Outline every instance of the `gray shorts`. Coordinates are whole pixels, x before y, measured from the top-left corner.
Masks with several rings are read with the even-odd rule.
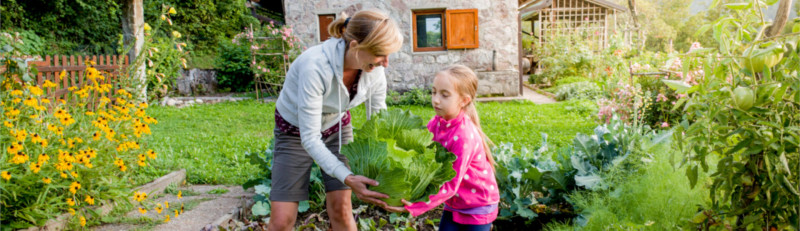
[[[309,188],[311,168],[314,161],[303,147],[299,136],[284,133],[275,128],[274,133],[275,144],[271,178],[272,182],[272,186],[269,198],[272,201],[277,201],[294,202],[308,200],[309,196]],[[339,132],[322,139],[328,149],[341,161],[349,168],[348,160],[344,155],[339,153]],[[330,176],[322,171],[322,178],[326,192],[341,190],[346,190],[350,188],[334,177]],[[352,125],[347,125],[342,127],[342,145],[346,144],[353,140],[353,132]]]

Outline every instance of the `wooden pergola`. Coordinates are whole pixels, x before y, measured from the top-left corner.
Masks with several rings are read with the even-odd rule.
[[[531,21],[531,30],[539,45],[546,43],[556,36],[574,33],[583,33],[592,41],[596,44],[598,49],[607,46],[610,24],[616,22],[616,13],[622,12],[626,12],[627,8],[614,3],[603,0],[521,0],[519,9],[521,21]],[[536,29],[538,24],[539,30]]]

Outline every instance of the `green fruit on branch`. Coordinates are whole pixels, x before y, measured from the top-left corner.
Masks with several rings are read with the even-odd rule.
[[[742,110],[747,110],[751,108],[754,104],[755,100],[755,95],[752,89],[746,87],[738,86],[734,91],[734,102],[736,106],[736,107]]]
[[[784,53],[784,49],[782,45],[778,43],[770,42],[761,45],[757,47],[755,46],[748,48],[743,52],[744,58],[743,62],[744,68],[749,70],[754,73],[758,72],[762,72],[766,68],[771,68],[778,64],[783,57]]]

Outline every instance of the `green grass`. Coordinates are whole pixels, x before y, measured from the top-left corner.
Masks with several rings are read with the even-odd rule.
[[[184,108],[160,107],[155,106],[147,110],[149,115],[159,120],[159,124],[151,126],[153,136],[148,136],[145,140],[149,147],[158,152],[159,156],[152,171],[153,175],[159,176],[176,169],[187,168],[187,182],[194,184],[241,184],[251,177],[258,169],[254,166],[249,164],[244,158],[245,152],[256,152],[265,150],[269,141],[272,137],[274,104],[265,104],[254,101],[240,101],[227,103],[199,105]]]
[[[654,154],[654,161],[637,173],[630,179],[617,186],[619,192],[586,192],[574,194],[570,196],[577,208],[589,212],[588,221],[586,227],[580,227],[574,224],[551,224],[548,230],[680,230],[697,211],[697,206],[710,203],[708,188],[699,183],[694,189],[689,187],[689,181],[683,168],[674,167],[670,162],[670,155],[674,153],[675,158],[681,158],[682,154],[668,148],[662,148]],[[681,161],[678,159],[674,159],[675,164]],[[701,175],[701,179],[706,177]]]
[[[151,148],[159,153],[159,157],[151,168],[144,168],[146,174],[137,181],[143,183],[174,170],[183,168],[187,169],[187,184],[242,184],[252,177],[259,170],[244,158],[246,152],[257,152],[265,150],[273,134],[274,122],[274,104],[249,100],[243,101],[178,108],[154,106],[147,110],[150,115],[159,120],[158,124],[151,127],[153,135],[146,138],[147,148]],[[593,118],[596,108],[590,101],[570,101],[555,104],[539,105],[527,102],[479,103],[478,108],[484,130],[495,143],[512,142],[517,146],[538,147],[541,142],[541,132],[549,135],[548,141],[551,146],[561,147],[570,144],[576,133],[590,133],[595,126]],[[435,113],[432,108],[419,106],[401,106],[428,121]],[[365,120],[364,105],[352,110],[354,127],[361,126]]]

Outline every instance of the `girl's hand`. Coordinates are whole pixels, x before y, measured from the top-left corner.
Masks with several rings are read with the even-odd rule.
[[[405,213],[409,211],[403,206],[399,206],[397,207],[389,206],[388,205],[383,208],[390,212],[401,213]],[[401,201],[405,206],[409,206],[413,204],[409,202],[404,199],[401,199]]]

